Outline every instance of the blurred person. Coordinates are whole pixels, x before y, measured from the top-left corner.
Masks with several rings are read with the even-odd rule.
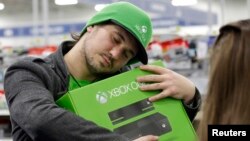
[[[192,39],[189,44],[188,52],[188,56],[189,56],[191,60],[192,68],[196,68],[194,66],[195,62],[196,64],[198,60],[197,59],[197,41],[194,39]]]
[[[163,51],[162,46],[159,40],[155,39],[152,41],[151,41],[147,48],[147,52],[149,59],[152,59],[152,61],[155,60],[162,60],[163,58]]]
[[[20,140],[31,141],[67,141],[72,140],[81,141],[122,141],[129,140],[124,136],[120,135],[98,126],[94,123],[78,116],[73,113],[58,106],[55,102],[57,100],[68,91],[82,87],[95,82],[108,76],[119,73],[123,67],[138,61],[147,64],[148,58],[145,50],[152,36],[152,27],[150,19],[144,11],[133,5],[127,2],[117,2],[109,5],[93,16],[88,22],[80,34],[72,34],[73,41],[64,41],[60,46],[56,52],[44,58],[27,58],[19,61],[9,67],[5,75],[4,86],[7,101],[10,113],[10,118],[12,126],[12,135],[14,141]],[[141,70],[149,71],[155,74],[143,76],[137,78],[137,82],[152,82],[139,88],[143,91],[161,90],[160,93],[149,98],[151,102],[167,97],[171,97],[183,100],[184,106],[189,116],[190,120],[193,120],[200,106],[200,96],[199,92],[191,81],[181,75],[162,67],[150,65],[141,65]],[[155,141],[159,138],[153,135],[149,135],[136,139],[136,141]]]
[[[245,20],[242,20],[227,24],[221,27],[219,36],[218,36],[212,49],[210,74],[208,91],[205,100],[203,109],[203,113],[198,129],[198,135],[200,141],[208,141],[208,125],[225,125],[246,124],[250,125],[250,109],[249,111],[250,103],[249,101],[250,97],[249,91],[250,75],[250,39],[249,41],[250,33],[250,20],[249,19]]]

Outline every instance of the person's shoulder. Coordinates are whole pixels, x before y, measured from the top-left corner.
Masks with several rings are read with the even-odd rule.
[[[41,63],[45,63],[46,62],[45,59],[38,57],[27,56],[27,57],[20,58],[20,59],[15,62],[11,65],[10,65],[9,69],[14,68],[28,68],[32,67],[33,68],[37,66],[37,65],[41,65]]]
[[[22,62],[45,62],[44,58],[38,57],[28,56],[23,58],[19,61]]]
[[[47,78],[51,78],[51,76],[50,75],[53,70],[50,64],[45,61],[47,60],[42,58],[36,57],[26,57],[17,61],[8,67],[5,74],[5,78],[20,76],[24,78],[28,76],[31,77],[38,77],[42,79]]]

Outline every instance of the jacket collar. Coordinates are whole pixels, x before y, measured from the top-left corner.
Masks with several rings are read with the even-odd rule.
[[[66,87],[68,87],[69,73],[68,69],[64,60],[64,55],[70,50],[71,50],[74,45],[74,41],[66,41],[62,42],[55,53],[51,54],[48,58],[49,60],[47,60],[52,62],[50,63],[54,69],[57,74],[61,77],[61,80],[64,80],[64,85],[65,83]],[[50,57],[51,59],[49,59]]]

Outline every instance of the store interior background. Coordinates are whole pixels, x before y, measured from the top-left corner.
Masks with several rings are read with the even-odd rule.
[[[201,92],[203,97],[205,97],[208,80],[209,58],[209,50],[214,40],[218,34],[218,30],[220,26],[226,23],[250,17],[250,0],[189,0],[195,5],[178,6],[174,6],[171,0],[128,0],[146,11],[151,17],[153,25],[153,32],[154,36],[147,50],[151,61],[158,59],[163,60],[167,68],[174,70],[186,76],[193,81]],[[78,0],[78,4],[66,5],[59,5],[55,4],[55,0],[0,0],[0,140],[11,140],[9,119],[9,114],[4,96],[3,81],[4,73],[10,64],[26,56],[34,56],[43,57],[55,51],[57,47],[62,41],[71,39],[69,32],[80,32],[89,18],[98,11],[96,9],[97,4],[109,4],[120,0]],[[185,4],[188,0],[180,0],[181,4]],[[191,41],[196,44],[190,45]],[[200,113],[197,117],[199,120]]]

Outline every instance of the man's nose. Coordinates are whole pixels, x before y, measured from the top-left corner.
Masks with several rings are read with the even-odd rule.
[[[122,50],[117,46],[115,47],[114,47],[110,50],[110,54],[112,54],[112,57],[115,59],[119,59],[120,58],[122,54]]]

